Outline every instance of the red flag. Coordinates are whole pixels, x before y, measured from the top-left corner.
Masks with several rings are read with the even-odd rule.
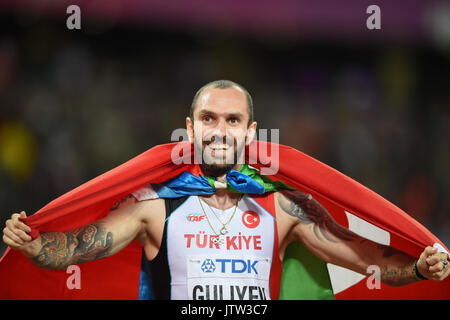
[[[322,163],[292,148],[258,141],[251,146],[257,149],[247,148],[246,161],[256,168],[278,167],[278,171],[272,177],[300,190],[309,192],[328,209],[338,222],[345,224],[343,215],[346,211],[391,233],[391,246],[417,257],[426,246],[438,243],[448,250],[432,233],[390,202],[341,173]],[[186,170],[199,175],[199,167],[193,163],[192,145],[186,141],[156,146],[121,165],[95,178],[54,200],[23,221],[32,228],[32,238],[38,237],[39,232],[54,231],[67,231],[93,222],[105,216],[117,201],[148,183],[160,183]],[[135,241],[114,256],[80,265],[82,275],[81,290],[70,289],[67,283],[71,275],[65,271],[43,270],[36,267],[19,252],[8,249],[0,261],[0,299],[136,299],[138,294],[141,252],[140,245]],[[279,156],[272,159],[266,152],[254,153],[250,150],[273,150],[274,146],[279,146]],[[447,281],[437,284],[444,288],[442,299],[450,299],[450,292],[444,286]],[[190,164],[174,164],[183,161]],[[176,155],[171,157],[174,150]]]

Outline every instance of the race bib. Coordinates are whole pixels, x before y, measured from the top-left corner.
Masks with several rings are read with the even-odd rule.
[[[202,255],[188,256],[187,261],[187,282],[188,298],[194,300],[270,300],[269,282],[271,263],[270,258],[231,254],[218,254],[216,255]]]

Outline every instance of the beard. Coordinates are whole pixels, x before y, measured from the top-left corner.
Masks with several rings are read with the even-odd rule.
[[[216,176],[220,176],[227,173],[229,171],[234,168],[235,164],[221,164],[223,165],[217,164],[208,164],[204,163],[201,167],[204,172],[209,175]]]
[[[238,162],[245,148],[245,138],[239,145],[235,137],[228,137],[218,138],[217,136],[213,136],[210,141],[202,139],[201,143],[195,143],[194,145],[196,154],[201,156],[201,162],[200,162],[202,170],[208,175],[217,176],[223,175],[235,167],[239,162]],[[210,147],[213,144],[222,144],[228,147],[226,150],[211,150]]]

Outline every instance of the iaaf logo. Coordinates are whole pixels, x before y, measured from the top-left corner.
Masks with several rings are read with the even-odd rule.
[[[190,222],[199,222],[201,221],[206,217],[202,214],[188,214],[186,217],[189,223]]]
[[[205,259],[201,266],[201,270],[206,273],[212,273],[216,271],[216,264],[221,264],[218,268],[218,272],[225,273],[228,271],[232,273],[250,273],[254,272],[257,276],[258,273],[256,269],[256,265],[258,262],[258,260],[252,260],[246,259],[248,260],[236,259],[213,259]]]

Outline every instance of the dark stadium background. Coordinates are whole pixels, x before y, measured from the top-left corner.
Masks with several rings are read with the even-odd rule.
[[[329,1],[244,1],[238,2],[190,1],[96,1],[3,1],[0,6],[0,223],[4,222],[12,213],[24,210],[31,214],[56,197],[157,144],[170,142],[170,134],[174,129],[183,127],[193,95],[200,86],[215,79],[229,79],[244,85],[253,96],[256,116],[260,128],[280,128],[280,143],[297,148],[350,176],[393,202],[427,227],[448,246],[450,242],[450,58],[450,5],[444,1],[348,1],[344,3]],[[66,25],[66,7],[77,3],[81,9],[81,30],[67,30]],[[365,8],[376,3],[381,9],[381,30],[367,30]]]

